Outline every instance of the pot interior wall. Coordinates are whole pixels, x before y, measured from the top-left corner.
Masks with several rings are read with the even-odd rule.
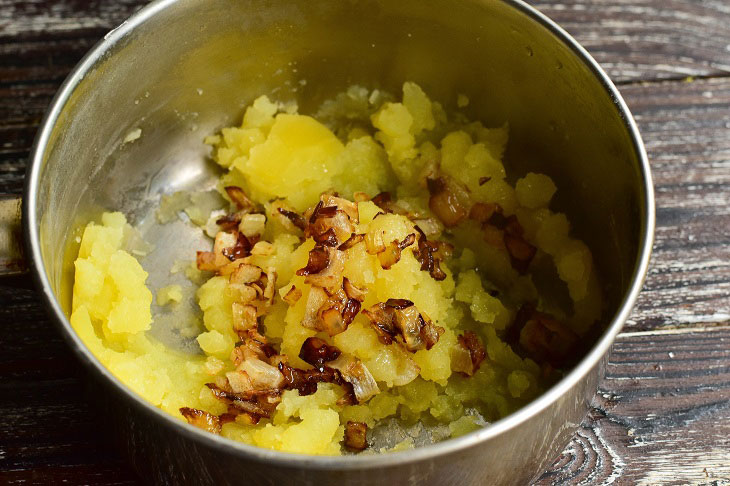
[[[512,181],[530,170],[546,173],[555,179],[559,188],[555,209],[567,211],[577,234],[589,243],[601,276],[606,299],[606,322],[612,317],[624,295],[636,265],[644,206],[638,160],[614,100],[568,47],[557,42],[551,33],[518,10],[497,1],[389,0],[294,0],[283,2],[256,0],[224,0],[213,2],[184,0],[151,6],[163,11],[120,40],[112,51],[98,59],[63,109],[47,150],[37,196],[44,266],[57,296],[68,311],[78,228],[106,209],[126,212],[153,245],[170,248],[155,262],[146,262],[151,281],[162,281],[175,259],[189,259],[202,244],[199,236],[182,223],[161,229],[153,216],[161,194],[212,186],[216,173],[201,139],[226,125],[240,122],[244,107],[261,93],[282,100],[296,99],[302,112],[310,112],[324,99],[354,83],[398,92],[404,80],[414,80],[448,109],[454,109],[457,93],[470,97],[468,115],[494,127],[509,122],[510,136],[506,158]],[[125,137],[139,127],[141,138],[124,144]]]

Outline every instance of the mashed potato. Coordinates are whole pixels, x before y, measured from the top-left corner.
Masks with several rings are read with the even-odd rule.
[[[196,292],[205,330],[196,337],[202,354],[187,355],[171,350],[144,333],[150,329],[152,293],[145,287],[146,272],[123,247],[127,222],[121,213],[105,213],[100,224],[90,223],[84,231],[76,267],[71,323],[89,348],[112,373],[151,403],[208,431],[265,448],[308,454],[334,454],[366,448],[373,430],[395,417],[403,424],[419,423],[447,430],[446,436],[459,436],[506,415],[533,399],[560,376],[559,368],[570,362],[579,340],[600,315],[601,302],[590,250],[571,235],[567,217],[548,208],[557,187],[547,175],[530,173],[510,185],[502,159],[508,135],[508,126],[489,129],[458,114],[449,116],[414,83],[405,83],[401,100],[356,86],[325,103],[315,117],[299,114],[262,96],[247,109],[241,126],[226,128],[206,140],[223,172],[218,189],[231,206],[210,216],[199,214],[194,222],[216,237],[212,250],[197,252],[197,269],[214,273]],[[169,286],[157,292],[159,305],[174,305],[182,298],[179,287]],[[394,449],[414,447],[409,438]]]

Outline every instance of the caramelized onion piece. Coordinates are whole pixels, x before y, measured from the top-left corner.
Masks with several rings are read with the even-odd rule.
[[[320,200],[315,207],[309,219],[309,224],[313,224],[320,218],[331,218],[335,216],[337,212],[338,208],[336,205],[324,206],[324,201]]]
[[[239,394],[213,383],[207,383],[206,385],[212,392],[215,397],[223,402],[232,406],[236,409],[253,415],[259,417],[267,418],[271,416],[276,407],[281,400],[281,390],[267,390],[243,394]]]
[[[247,237],[242,232],[235,232],[236,240],[234,245],[222,249],[222,254],[231,261],[244,258],[250,255],[250,251],[253,245],[252,245]]]
[[[381,342],[389,345],[398,335],[407,351],[413,352],[423,349],[430,350],[438,341],[440,337],[445,331],[442,327],[435,326],[430,319],[418,310],[411,301],[404,299],[389,299],[388,302],[376,304],[365,310],[363,312],[370,320],[373,327],[378,335]]]
[[[337,247],[339,244],[337,236],[334,229],[331,228],[326,231],[318,235],[313,235],[313,238],[316,243],[323,246],[332,247]]]
[[[338,210],[344,212],[352,223],[359,223],[359,214],[357,204],[353,202],[335,195],[328,195],[323,198],[326,206],[336,206]]]
[[[548,314],[540,312],[533,311],[522,328],[519,335],[519,343],[522,348],[527,351],[534,360],[538,362],[549,361],[558,367],[567,358],[578,341],[578,336],[570,329]]]
[[[523,229],[516,217],[513,215],[506,219],[503,238],[504,244],[510,257],[512,267],[521,274],[525,274],[529,266],[537,251],[536,247],[528,243],[523,236]]]
[[[483,344],[479,337],[472,331],[466,330],[462,335],[458,336],[458,343],[455,351],[458,353],[452,353],[452,368],[456,371],[460,372],[469,376],[473,375],[479,368],[486,356],[486,352]],[[465,355],[466,359],[454,359],[454,354]]]
[[[293,306],[300,299],[302,295],[302,291],[295,286],[292,286],[287,293],[283,298],[283,299],[288,305]]]
[[[501,207],[495,203],[489,203],[477,202],[471,207],[469,214],[469,218],[483,224],[489,221],[496,212],[501,212]]]
[[[339,302],[331,303],[332,307],[323,307],[318,314],[319,319],[318,324],[318,329],[325,332],[330,336],[333,336],[343,332],[347,329],[349,322],[345,322],[344,315]]]
[[[356,451],[361,451],[367,448],[368,444],[366,439],[367,425],[361,422],[348,421],[345,428],[344,445],[349,449]]]
[[[340,356],[341,352],[337,347],[328,345],[324,340],[314,337],[309,337],[304,342],[300,350],[299,357],[307,363],[320,370],[323,370],[325,363],[332,361]]]
[[[348,250],[364,240],[366,234],[360,234],[352,233],[349,239],[340,245],[337,249],[341,251],[345,251]]]
[[[320,308],[322,308],[329,298],[328,294],[321,288],[316,286],[312,286],[308,295],[305,309],[305,313],[301,323],[302,326],[310,329],[319,330],[319,315],[318,315]]]
[[[295,212],[279,207],[277,209],[278,213],[288,219],[295,227],[300,229],[304,231],[307,227],[307,222],[302,216]]]
[[[400,261],[402,250],[413,244],[416,238],[415,234],[412,233],[405,237],[402,241],[394,240],[385,248],[385,250],[377,254],[381,267],[386,270],[391,268],[396,263]]]
[[[273,305],[273,301],[275,296],[276,287],[277,273],[274,267],[268,267],[266,273],[266,284],[263,291],[263,297],[265,298],[268,305]]]
[[[378,336],[379,341],[386,345],[391,344],[400,331],[397,325],[395,313],[383,303],[378,303],[362,311],[371,322],[371,324]]]
[[[228,186],[224,188],[228,196],[232,200],[239,210],[244,210],[249,211],[255,209],[256,206],[254,202],[250,200],[241,187],[233,186]]]
[[[277,355],[276,351],[272,346],[268,344],[266,338],[258,333],[257,329],[251,329],[244,332],[238,333],[242,340],[236,344],[231,355],[231,361],[237,366],[245,360],[252,359],[258,359],[273,364],[272,361]]]
[[[179,408],[179,410],[186,420],[190,424],[214,434],[219,434],[221,430],[221,421],[219,417],[198,409],[185,407]]]
[[[336,370],[329,367],[325,367],[321,370],[317,369],[305,370],[298,369],[281,362],[278,367],[284,378],[284,389],[294,389],[298,390],[300,395],[310,395],[316,392],[317,384],[321,382],[340,384],[342,383],[342,375]]]
[[[250,264],[242,263],[229,275],[229,283],[242,284],[246,284],[258,281],[262,274],[262,270],[260,267]]]
[[[391,200],[391,196],[389,192],[381,192],[372,198],[372,202],[382,209],[387,210],[387,207]]]
[[[438,281],[444,280],[446,276],[445,272],[441,269],[440,264],[443,258],[451,254],[452,247],[448,243],[436,241],[429,241],[424,233],[419,226],[414,226],[419,236],[417,248],[413,250],[414,255],[421,264],[421,271],[428,271],[431,277]]]
[[[353,321],[359,311],[360,311],[361,305],[360,301],[352,298],[349,298],[346,302],[342,313],[342,317],[345,328]]]
[[[319,272],[306,275],[305,283],[315,286],[323,287],[335,293],[341,287],[345,263],[346,254],[333,248],[324,248],[328,253],[328,261],[326,267]]]
[[[252,329],[256,330],[258,326],[257,315],[257,309],[255,306],[234,302],[232,305],[233,327],[234,331],[247,331]]]
[[[308,262],[305,267],[296,271],[296,275],[301,276],[306,276],[319,273],[326,269],[329,263],[329,252],[326,248],[319,246],[315,246],[309,253]]]
[[[386,246],[383,239],[384,233],[383,231],[370,231],[365,236],[365,241],[366,249],[367,253],[373,255],[378,254],[382,252],[386,249]]]
[[[427,186],[430,194],[429,207],[433,213],[437,216],[446,227],[451,227],[455,226],[465,218],[467,213],[453,192],[449,190],[443,176],[435,179],[427,178]]]
[[[196,265],[199,270],[208,271],[216,271],[218,267],[215,262],[216,258],[214,252],[201,251],[197,251],[196,260]]]
[[[342,379],[352,384],[354,393],[356,398],[359,403],[363,403],[373,396],[380,392],[375,380],[364,363],[354,357],[343,354],[335,360],[328,363],[330,367],[340,372]]]
[[[238,227],[240,223],[242,218],[241,214],[237,213],[231,213],[223,216],[216,220],[216,224],[221,227],[222,231],[229,231],[234,230]]]
[[[240,373],[245,373],[250,379],[254,390],[272,390],[279,389],[283,384],[283,378],[277,367],[271,365],[259,359],[254,358],[245,360],[238,366],[236,371]]]
[[[400,310],[405,309],[415,305],[412,301],[405,299],[395,299],[391,298],[386,301],[385,306]]]
[[[343,289],[347,297],[351,299],[354,299],[360,302],[364,302],[366,292],[364,290],[360,289],[353,284],[351,282],[348,278],[344,277],[343,280]]]

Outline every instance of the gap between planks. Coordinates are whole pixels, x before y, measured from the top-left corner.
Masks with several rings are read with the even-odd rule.
[[[716,324],[704,323],[704,325],[700,327],[676,327],[652,330],[648,331],[622,332],[617,335],[616,339],[650,336],[678,335],[685,334],[722,331],[730,331],[730,322],[725,322]]]

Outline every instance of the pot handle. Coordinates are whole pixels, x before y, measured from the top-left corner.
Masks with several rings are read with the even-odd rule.
[[[11,195],[0,195],[0,277],[5,276],[11,276],[25,274],[28,269],[24,254],[22,239],[21,206],[22,201],[19,196]]]

